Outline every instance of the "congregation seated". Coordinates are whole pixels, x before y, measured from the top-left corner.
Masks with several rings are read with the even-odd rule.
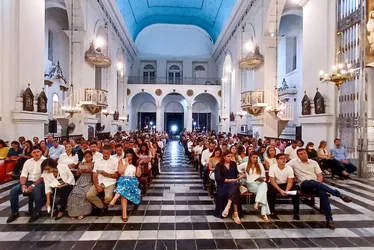
[[[270,179],[268,191],[268,201],[270,212],[270,217],[275,220],[280,220],[276,213],[275,208],[276,201],[277,197],[277,194],[279,194],[283,197],[289,196],[289,191],[295,191],[295,185],[294,178],[295,178],[293,170],[290,166],[286,164],[286,158],[285,154],[281,153],[276,155],[276,163],[270,166],[269,171],[269,179]],[[300,202],[299,198],[299,194],[297,191],[292,197],[294,220],[300,220],[299,211]]]
[[[298,158],[290,161],[288,164],[292,167],[297,180],[300,186],[301,192],[314,193],[320,198],[321,204],[321,209],[325,215],[326,221],[326,227],[331,229],[335,229],[333,221],[332,212],[329,199],[328,194],[341,198],[345,202],[351,202],[350,198],[340,193],[338,190],[330,188],[330,187],[322,183],[323,179],[322,172],[317,162],[308,158],[307,151],[302,148],[297,150],[297,154]]]
[[[258,162],[258,155],[256,152],[252,152],[247,163],[243,163],[238,166],[239,171],[245,175],[246,179],[246,185],[249,191],[255,194],[255,202],[254,207],[256,211],[260,209],[261,217],[265,222],[269,222],[268,216],[270,212],[267,200],[267,193],[268,187],[267,187],[265,170],[262,164]]]
[[[75,183],[74,177],[68,165],[61,163],[57,163],[54,159],[49,158],[44,160],[41,165],[42,177],[44,182],[46,199],[46,207],[48,212],[53,212],[50,207],[52,203],[51,200],[51,195],[54,191],[54,197],[59,197],[59,206],[58,213],[55,219],[56,221],[62,218],[67,207],[68,198],[72,190]],[[52,199],[55,200],[55,198]]]
[[[220,218],[224,218],[228,216],[231,211],[231,208],[233,208],[232,218],[236,224],[241,224],[239,216],[239,211],[241,206],[240,201],[240,195],[238,179],[242,177],[239,173],[236,162],[232,161],[232,156],[230,151],[227,150],[222,153],[222,158],[220,162],[216,165],[215,170],[215,179],[217,183],[217,193],[216,206],[214,216]]]
[[[35,208],[29,207],[30,210],[28,212],[31,216],[28,223],[35,222],[39,218],[42,207],[42,201],[44,190],[44,184],[42,176],[41,165],[45,159],[42,155],[42,151],[40,146],[36,146],[31,149],[32,158],[27,160],[24,164],[22,170],[20,178],[20,183],[13,187],[10,192],[10,197],[11,209],[12,213],[8,219],[7,218],[7,223],[13,222],[15,220],[19,217],[19,196],[23,194],[30,197],[35,204]]]
[[[349,161],[346,149],[342,146],[341,145],[340,139],[336,138],[334,141],[334,148],[331,149],[331,153],[334,158],[342,169],[346,169],[344,170],[349,174],[354,172],[357,171],[357,167]]]
[[[112,150],[109,145],[105,145],[103,148],[102,158],[97,159],[94,164],[93,175],[93,184],[89,190],[86,197],[92,203],[98,208],[101,209],[101,214],[104,214],[107,208],[107,206],[113,198],[113,193],[116,185],[116,181],[119,175],[117,170],[118,166],[118,160],[110,155]],[[102,201],[97,195],[102,192],[104,192],[104,200]]]

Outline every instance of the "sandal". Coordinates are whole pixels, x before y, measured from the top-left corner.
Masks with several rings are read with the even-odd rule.
[[[257,212],[259,209],[259,205],[257,201],[254,205],[254,208]]]
[[[268,215],[261,215],[260,218],[266,222],[270,222],[270,221],[267,216]]]
[[[241,221],[238,215],[238,212],[234,212],[232,216],[232,220],[233,219],[235,223],[240,225],[241,223]]]
[[[122,220],[125,224],[128,220],[128,217],[124,218],[122,216]]]
[[[85,216],[81,216],[77,217],[78,220],[82,220],[84,217]]]
[[[231,207],[231,204],[227,204],[223,212],[222,211],[222,215],[225,219],[228,215]]]

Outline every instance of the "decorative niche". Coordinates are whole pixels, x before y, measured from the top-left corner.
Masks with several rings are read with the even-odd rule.
[[[323,95],[318,91],[318,87],[314,99],[315,114],[325,114],[325,101]]]
[[[302,115],[311,115],[311,102],[309,98],[306,93],[307,92],[304,92],[304,96],[302,100]]]
[[[28,84],[28,86],[24,92],[23,95],[23,111],[34,111],[34,95],[31,90],[30,88],[30,84]]]
[[[44,89],[39,95],[37,99],[37,112],[46,113],[47,111],[47,103],[48,99],[44,91]]]

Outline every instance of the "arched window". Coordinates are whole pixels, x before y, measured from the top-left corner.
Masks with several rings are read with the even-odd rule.
[[[151,84],[155,83],[155,79],[156,73],[154,65],[148,64],[144,66],[143,71],[143,84]]]
[[[199,65],[197,66],[196,66],[194,70],[197,71],[205,71],[205,68],[203,66]]]
[[[181,84],[181,71],[179,66],[177,65],[171,65],[168,71],[168,83],[171,84]]]
[[[53,115],[57,115],[58,113],[59,107],[60,109],[59,104],[59,96],[55,93],[54,95],[53,93],[52,99],[53,103],[52,104],[52,109]]]

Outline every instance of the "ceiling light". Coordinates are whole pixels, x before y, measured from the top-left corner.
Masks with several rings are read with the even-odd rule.
[[[250,41],[245,44],[245,49],[248,51],[252,52],[254,50],[254,46],[252,42],[253,41]]]
[[[101,37],[97,37],[95,40],[95,44],[96,48],[101,48],[105,43],[104,39]]]

